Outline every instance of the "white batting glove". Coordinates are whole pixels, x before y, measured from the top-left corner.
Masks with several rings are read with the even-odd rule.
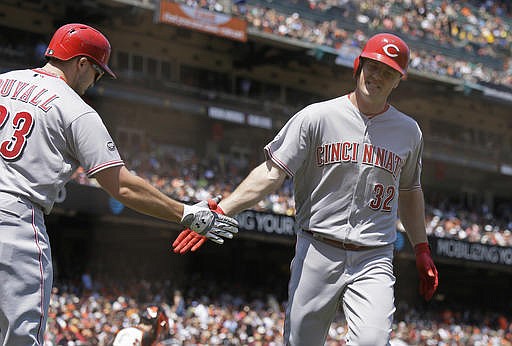
[[[184,204],[184,210],[181,224],[186,227],[197,233],[205,236],[209,239],[219,244],[223,244],[224,240],[222,237],[232,239],[234,234],[238,233],[238,221],[232,218],[215,212],[209,209],[207,201],[202,201],[194,205],[188,205]]]

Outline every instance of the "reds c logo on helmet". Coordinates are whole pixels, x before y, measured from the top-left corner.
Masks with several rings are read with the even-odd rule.
[[[400,52],[400,50],[396,45],[392,44],[385,44],[387,45],[383,46],[383,50],[385,53],[387,55],[392,58],[398,57],[398,55],[397,53],[393,53],[389,50],[392,48],[396,51],[394,52]]]
[[[108,66],[111,50],[110,44],[106,37],[99,31],[87,25],[75,23],[71,24],[67,24],[59,28],[54,34],[45,53],[45,56],[65,61],[78,56],[85,56],[91,59],[113,78],[117,78]]]
[[[409,48],[405,42],[402,39],[395,35],[387,33],[381,33],[373,36],[368,40],[359,57],[356,58],[354,62],[354,77],[356,77],[359,72],[361,66],[360,62],[361,58],[365,58],[378,61],[387,65],[399,72],[403,77],[406,76],[410,53]]]

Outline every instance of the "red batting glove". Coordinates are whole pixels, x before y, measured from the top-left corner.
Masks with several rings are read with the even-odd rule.
[[[200,248],[206,241],[207,237],[199,234],[187,228],[188,229],[183,230],[172,244],[173,250],[175,253],[184,254],[190,251],[194,252]],[[220,208],[215,200],[209,198],[208,203],[209,209],[219,214],[225,215],[224,211]]]
[[[172,245],[174,253],[184,254],[190,250],[195,251],[200,248],[207,239],[206,237],[195,232],[187,228],[187,229],[183,230],[175,240]]]
[[[429,245],[426,241],[422,243],[416,244],[414,248],[416,257],[416,265],[419,275],[420,281],[419,292],[425,299],[427,301],[431,299],[438,286],[438,273],[434,263],[432,259]]]

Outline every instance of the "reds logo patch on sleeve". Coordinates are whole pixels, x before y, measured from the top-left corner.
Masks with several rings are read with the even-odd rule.
[[[108,142],[107,143],[107,149],[110,151],[115,151],[116,149],[116,148],[115,144],[111,141],[110,141]]]

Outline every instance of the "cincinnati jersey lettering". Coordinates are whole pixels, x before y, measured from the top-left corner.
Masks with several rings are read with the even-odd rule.
[[[399,155],[389,150],[366,143],[362,147],[362,156],[359,155],[360,143],[352,142],[338,142],[325,144],[316,148],[316,162],[318,167],[331,164],[348,162],[357,163],[360,161],[363,164],[381,168],[392,174],[395,179],[398,177],[403,161]]]

